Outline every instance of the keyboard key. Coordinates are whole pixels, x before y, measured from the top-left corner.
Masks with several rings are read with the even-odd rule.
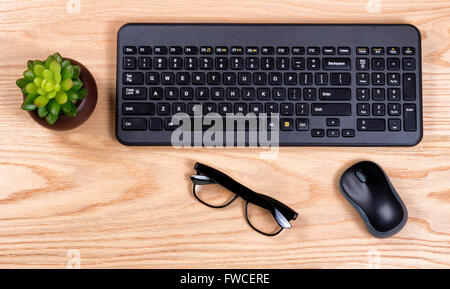
[[[165,92],[165,99],[170,100],[177,100],[179,96],[179,91],[177,87],[166,87]]]
[[[414,47],[403,47],[402,50],[403,55],[413,55],[415,54],[415,50]]]
[[[153,67],[158,70],[163,70],[167,69],[167,58],[163,57],[155,57],[153,61],[154,61]]]
[[[357,80],[356,80],[358,85],[369,85],[370,83],[370,77],[368,73],[357,73]]]
[[[342,129],[342,136],[345,137],[354,137],[355,135],[355,130],[353,129]]]
[[[317,92],[316,88],[304,88],[303,91],[303,96],[304,100],[316,100],[317,98]]]
[[[172,106],[172,110],[174,114],[179,113],[186,113],[186,104],[184,103],[174,103]]]
[[[389,103],[388,106],[388,115],[391,116],[398,116],[402,113],[401,112],[400,104],[396,103]]]
[[[173,123],[171,119],[172,118],[165,118],[165,129],[170,131],[175,130],[178,126],[179,125],[175,125],[174,121]]]
[[[169,68],[172,70],[178,70],[183,68],[183,59],[180,57],[170,57],[169,60]]]
[[[264,55],[273,55],[274,53],[274,49],[275,48],[271,47],[265,46],[267,47],[262,47],[261,50],[261,54]]]
[[[122,129],[125,130],[146,130],[147,128],[147,120],[144,118],[124,118],[122,121]]]
[[[258,55],[259,53],[259,48],[257,47],[246,47],[246,54],[251,55]]]
[[[320,59],[318,58],[307,58],[307,68],[310,70],[319,70],[320,68]]]
[[[369,68],[369,59],[367,58],[357,58],[356,61],[356,66],[357,70],[368,70]]]
[[[204,46],[200,47],[200,54],[207,55],[212,54],[213,52],[213,48],[210,46]]]
[[[347,116],[351,115],[351,105],[346,103],[314,103],[312,104],[311,105],[311,113],[312,115],[323,116]]]
[[[127,73],[123,73],[123,83],[124,85],[128,84],[135,85],[140,85],[144,84],[144,74],[140,72],[125,72]]]
[[[256,92],[254,88],[250,87],[251,88],[247,87],[242,89],[242,99],[245,100],[252,100],[256,99]],[[228,98],[231,99],[239,99],[237,94],[235,98]]]
[[[292,69],[295,70],[304,70],[305,68],[305,58],[301,57],[296,57],[292,58]]]
[[[155,131],[157,131],[162,130],[162,119],[158,118],[150,118],[149,121],[149,129]]]
[[[331,127],[338,126],[339,126],[339,122],[340,123],[338,118],[327,118],[326,123],[327,126],[333,126]]]
[[[278,70],[288,70],[290,65],[289,61],[290,62],[289,58],[285,57],[280,57],[276,58],[276,66]]]
[[[327,137],[339,137],[340,135],[340,131],[337,129],[329,129],[325,132],[327,132]]]
[[[155,107],[154,103],[138,103],[140,102],[132,103],[127,102],[122,104],[122,114],[127,115],[153,115],[155,112]]]
[[[406,73],[404,74],[403,75],[403,99],[406,101],[414,101],[416,98],[416,81],[415,74],[411,73]]]
[[[383,119],[377,119],[373,118],[375,119],[357,119],[357,129],[360,131],[385,131],[385,120]]]
[[[350,58],[323,58],[323,69],[326,70],[350,70]]]
[[[350,55],[351,53],[351,48],[349,47],[339,47],[338,50],[338,54],[341,55]]]
[[[399,119],[389,119],[388,122],[388,127],[389,131],[400,131],[401,129],[401,120]]]
[[[388,47],[387,50],[387,54],[390,55],[399,55],[400,53],[400,48],[398,47]]]
[[[169,48],[169,54],[175,55],[179,55],[183,53],[183,51],[182,47],[178,46],[172,46],[170,47]]]
[[[312,137],[324,137],[325,133],[326,132],[322,129],[312,129],[311,132]]]
[[[307,54],[312,55],[318,55],[320,52],[320,48],[318,47],[308,47],[307,50]]]
[[[289,47],[277,47],[276,49],[276,53],[279,55],[288,55],[290,51]]]
[[[416,108],[415,104],[404,104],[404,114],[403,112],[404,118],[404,130],[407,131],[415,131],[417,130],[416,119]]]
[[[261,60],[261,68],[264,70],[273,70],[275,67],[275,63],[274,58],[270,57],[263,57]]]
[[[194,55],[198,54],[198,48],[194,46],[186,46],[184,49],[184,53],[187,55]]]
[[[255,70],[259,69],[259,58],[255,57],[247,57],[246,60],[246,68],[249,70]]]
[[[152,61],[150,57],[139,57],[138,64],[139,69],[146,70],[151,69],[152,65]]]
[[[383,103],[373,103],[372,106],[372,114],[375,116],[384,116],[385,114],[385,104]]]
[[[398,73],[388,73],[387,76],[387,81],[388,85],[395,86],[401,85],[400,84],[400,74]]]
[[[372,70],[384,70],[385,68],[385,63],[383,58],[372,58]]]
[[[167,54],[167,47],[163,46],[158,46],[154,47],[154,54],[160,55],[164,55]]]
[[[351,98],[351,89],[349,88],[320,88],[319,91],[319,99],[324,100],[350,100]]]
[[[372,55],[384,55],[384,48],[382,47],[372,47],[371,51],[372,53]]]
[[[280,104],[280,114],[284,116],[289,116],[294,114],[294,107],[292,103],[284,103]]]
[[[388,100],[391,101],[400,101],[400,89],[396,88],[389,88],[388,91]]]
[[[136,48],[135,46],[124,46],[123,49],[123,53],[126,54],[136,54],[137,49]]]
[[[372,91],[372,99],[375,101],[384,101],[385,99],[385,89],[383,88],[373,88]]]
[[[172,72],[166,72],[161,74],[161,83],[167,85],[171,85],[175,84],[175,74]]]
[[[159,85],[160,83],[160,77],[159,73],[155,72],[149,72],[147,73],[146,74],[146,83],[150,85]]]
[[[357,54],[360,55],[368,55],[369,53],[369,48],[365,47],[357,47],[356,50]]]
[[[140,46],[138,49],[139,54],[146,55],[151,54],[152,52],[152,48],[149,46]]]
[[[300,118],[296,119],[296,130],[299,131],[305,131],[309,130],[309,120],[306,118]]]
[[[360,116],[369,116],[370,114],[370,105],[367,103],[358,103],[357,106],[357,115]]]
[[[180,99],[185,100],[193,100],[194,98],[194,89],[189,87],[182,87],[180,90]]]
[[[292,131],[294,128],[293,120],[289,118],[281,118],[280,121],[280,129],[283,131]]]
[[[300,116],[308,116],[309,114],[309,104],[305,103],[297,103],[296,106],[296,114]]]
[[[211,89],[211,99],[214,100],[221,100],[225,99],[225,91],[224,89],[219,87],[216,87]]]
[[[383,73],[372,73],[372,84],[375,85],[384,85],[385,83],[385,74]]]
[[[330,76],[330,84],[333,85],[350,85],[351,83],[351,74],[349,73],[331,73]]]
[[[157,108],[157,114],[160,115],[169,115],[170,113],[170,104],[168,103],[158,103]]]
[[[132,57],[124,57],[123,60],[123,68],[126,69],[136,69],[136,58]]]
[[[337,52],[336,51],[335,47],[323,47],[322,50],[322,54],[325,55],[333,55]]]
[[[229,51],[228,47],[222,46],[217,46],[219,47],[215,47],[215,53],[219,55],[225,55],[229,53]]]
[[[147,92],[145,87],[124,87],[122,91],[122,98],[125,100],[145,100],[147,97],[146,92]]]
[[[163,89],[160,87],[151,87],[149,91],[149,96],[151,100],[159,100],[163,99]]]
[[[244,48],[240,46],[235,46],[231,47],[231,51],[230,49],[231,54],[235,55],[239,55],[243,54],[244,50]]]
[[[295,55],[304,55],[305,53],[305,48],[303,47],[292,47],[292,54]]]
[[[413,58],[403,58],[403,62],[402,60],[403,66],[403,70],[415,70],[415,59]]]
[[[315,73],[315,84],[318,85],[327,85],[328,83],[328,74],[326,73]],[[332,82],[331,84],[333,84]]]
[[[357,100],[364,101],[366,101],[370,100],[370,90],[367,88],[358,88],[357,91],[356,96]]]
[[[388,58],[387,61],[387,69],[390,70],[399,70],[400,68],[400,59],[398,58]]]

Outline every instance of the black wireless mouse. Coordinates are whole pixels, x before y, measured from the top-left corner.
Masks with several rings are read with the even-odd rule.
[[[351,166],[343,173],[340,179],[340,190],[345,197],[355,208],[361,216],[370,233],[376,237],[381,238],[389,237],[400,231],[406,223],[408,216],[406,207],[385,173],[376,163],[368,161],[362,161]]]

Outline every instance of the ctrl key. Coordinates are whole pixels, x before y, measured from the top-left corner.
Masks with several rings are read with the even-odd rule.
[[[122,126],[123,130],[146,130],[147,128],[147,120],[144,118],[124,118],[122,122]]]

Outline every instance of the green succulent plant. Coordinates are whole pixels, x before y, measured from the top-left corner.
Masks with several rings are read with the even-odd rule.
[[[71,64],[69,60],[63,60],[59,53],[55,53],[49,57],[44,61],[38,60],[32,61],[28,61],[27,68],[23,74],[24,77],[17,80],[16,83],[26,97],[22,105],[22,110],[31,111],[37,110],[39,117],[44,118],[48,124],[53,125],[59,117],[62,114],[74,117],[77,115],[77,103],[87,96],[87,90],[83,88],[83,84],[79,78],[80,74],[80,66]]]

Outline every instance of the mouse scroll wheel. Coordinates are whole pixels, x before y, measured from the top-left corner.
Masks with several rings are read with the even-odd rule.
[[[356,177],[361,181],[359,182],[365,183],[367,178],[367,177],[364,173],[363,174],[361,170],[356,170],[355,173]]]

